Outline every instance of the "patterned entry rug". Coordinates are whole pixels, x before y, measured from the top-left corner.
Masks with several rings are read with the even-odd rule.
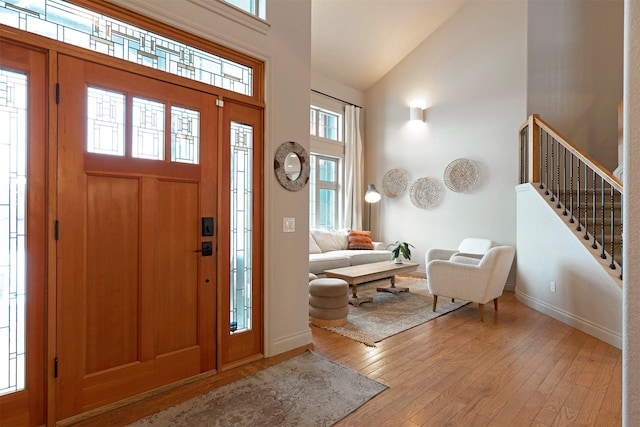
[[[452,303],[450,298],[438,297],[437,312],[432,311],[433,300],[427,289],[425,278],[396,276],[396,287],[409,287],[409,292],[401,292],[396,295],[385,292],[377,292],[376,287],[389,287],[389,280],[376,281],[358,286],[358,296],[373,296],[373,303],[364,303],[356,307],[350,305],[347,325],[336,327],[326,327],[326,329],[373,347],[377,342],[428,321],[466,305],[468,301],[458,300]]]
[[[303,426],[330,426],[356,409],[373,397],[385,390],[387,386],[371,379],[357,372],[327,360],[307,350],[303,354],[268,368],[255,374],[219,388],[163,411],[139,420],[129,426],[196,427],[213,426],[246,427]]]

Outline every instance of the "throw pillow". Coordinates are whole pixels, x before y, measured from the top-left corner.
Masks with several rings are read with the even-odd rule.
[[[351,230],[348,235],[348,249],[373,250],[374,248],[371,237],[371,231],[365,231]]]
[[[309,236],[309,254],[318,254],[323,252],[316,242],[313,236],[310,231]]]
[[[348,244],[347,233],[346,231],[338,230],[330,230],[312,229],[310,232],[323,253],[329,251],[342,250],[347,249]]]

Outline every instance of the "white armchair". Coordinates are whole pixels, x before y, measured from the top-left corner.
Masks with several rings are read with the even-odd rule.
[[[461,299],[479,304],[480,321],[484,321],[484,305],[493,299],[496,312],[498,308],[497,298],[501,296],[514,259],[515,249],[511,246],[498,246],[489,249],[476,265],[470,262],[468,257],[455,255],[449,260],[433,260],[427,264],[427,286],[429,291],[433,296],[433,311],[436,312],[437,296],[445,296],[454,299]]]
[[[438,249],[434,248],[427,251],[425,255],[425,265],[434,260],[449,260],[454,255],[465,256],[471,259],[476,259],[476,265],[479,260],[494,244],[492,240],[480,238],[465,238],[460,244],[457,249]],[[467,260],[468,263],[475,263],[472,260]]]

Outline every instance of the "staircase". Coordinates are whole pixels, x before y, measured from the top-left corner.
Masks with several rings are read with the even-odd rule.
[[[558,215],[565,217],[567,225],[575,230],[582,239],[588,241],[594,256],[606,261],[608,268],[616,273],[622,280],[622,227],[623,187],[621,181],[576,147],[536,115],[532,115],[520,128],[520,183],[534,183],[539,192],[556,208]]]

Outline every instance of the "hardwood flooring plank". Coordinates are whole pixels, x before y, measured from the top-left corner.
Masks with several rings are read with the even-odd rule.
[[[337,423],[337,427],[352,426],[356,427],[477,426],[511,427],[564,425],[608,427],[621,425],[622,355],[620,350],[527,307],[519,302],[511,292],[506,292],[500,299],[500,311],[494,312],[491,303],[486,306],[485,322],[479,322],[477,305],[471,304],[377,343],[376,347],[370,347],[329,331],[311,326],[313,351],[321,356],[387,384],[389,388]],[[89,426],[119,426],[185,400],[198,394],[254,373],[302,352],[302,348],[285,354],[251,363],[165,393],[96,415],[79,424]]]

